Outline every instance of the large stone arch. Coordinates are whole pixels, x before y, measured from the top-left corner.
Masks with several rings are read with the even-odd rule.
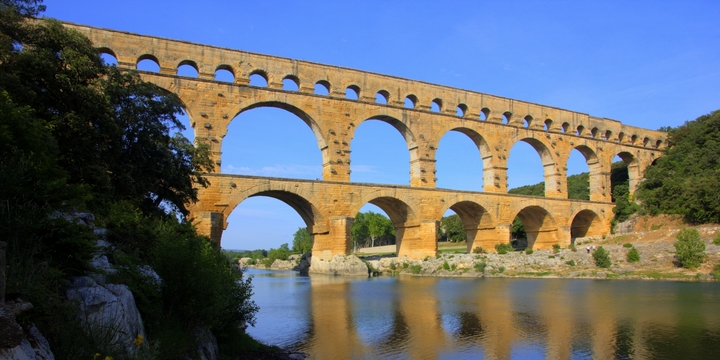
[[[437,252],[436,233],[437,235],[437,221],[421,221],[419,215],[416,210],[417,205],[412,200],[399,196],[391,189],[383,189],[364,196],[351,210],[352,217],[367,203],[377,206],[385,212],[389,217],[395,229],[396,235],[396,248],[397,256],[408,256],[412,258],[422,258],[426,256],[434,256]]]
[[[476,146],[483,165],[483,187],[484,191],[491,192],[495,191],[496,185],[496,179],[500,177],[495,170],[495,164],[494,160],[496,151],[493,151],[492,145],[480,133],[473,129],[463,126],[456,126],[441,132],[433,145],[435,149],[439,148],[439,144],[443,137],[452,131],[461,133],[469,138]]]
[[[627,166],[628,170],[629,186],[629,193],[631,197],[634,193],[636,188],[643,176],[641,167],[640,162],[636,156],[630,152],[625,150],[621,150],[616,152],[615,156],[619,156]],[[611,161],[614,159],[614,155]]]
[[[498,236],[495,222],[488,210],[476,202],[471,200],[459,200],[443,208],[442,215],[449,209],[455,212],[462,221],[466,232],[467,240],[467,250],[469,254],[476,247],[481,247],[484,249],[491,249],[497,242]]]
[[[522,208],[516,215],[521,219],[525,228],[527,234],[528,248],[535,249],[546,249],[550,248],[559,241],[557,234],[558,227],[550,212],[541,206],[532,205]]]
[[[558,198],[567,197],[567,193],[563,191],[563,185],[566,181],[562,177],[563,173],[558,169],[556,158],[552,151],[550,146],[543,141],[537,138],[525,136],[526,137],[518,137],[516,142],[515,140],[509,148],[511,149],[520,142],[524,142],[530,145],[538,154],[542,163],[545,183],[545,197],[552,198]]]
[[[608,168],[604,169],[598,158],[597,153],[587,145],[581,144],[573,147],[568,155],[568,157],[565,161],[565,167],[567,170],[567,164],[569,160],[572,150],[576,150],[582,154],[588,167],[589,179],[589,200],[596,201],[605,201],[608,189],[607,188],[608,184],[606,184],[609,172]],[[567,171],[565,175],[567,176]]]
[[[571,243],[575,244],[575,238],[581,237],[603,235],[606,233],[606,227],[602,218],[594,211],[590,209],[584,209],[579,211],[578,211],[570,217],[571,221],[570,223]]]

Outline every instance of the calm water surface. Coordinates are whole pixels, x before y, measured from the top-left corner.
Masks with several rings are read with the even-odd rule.
[[[253,276],[254,300],[260,307],[256,326],[249,328],[249,334],[263,342],[309,353],[315,359],[677,359],[720,359],[720,284],[673,282],[487,278],[483,279],[458,279],[410,277],[357,279],[320,275],[300,276],[296,273],[248,270]]]

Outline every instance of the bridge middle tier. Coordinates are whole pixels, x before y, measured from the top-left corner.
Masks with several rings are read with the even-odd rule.
[[[261,196],[275,198],[291,206],[304,220],[313,239],[313,256],[326,260],[337,254],[350,254],[352,246],[351,230],[355,215],[367,202],[376,205],[388,215],[396,231],[397,255],[418,259],[437,255],[437,238],[439,223],[446,211],[450,208],[461,218],[468,236],[467,246],[468,252],[478,246],[491,251],[497,243],[509,243],[512,224],[516,216],[522,220],[528,237],[528,246],[535,249],[546,249],[557,243],[567,248],[575,237],[609,234],[613,203],[480,192],[392,185],[246,176],[214,173],[206,175],[212,185],[200,190],[199,201],[190,207],[198,230],[209,235],[214,242],[221,244],[223,230],[228,226],[227,218],[234,209],[247,198]]]

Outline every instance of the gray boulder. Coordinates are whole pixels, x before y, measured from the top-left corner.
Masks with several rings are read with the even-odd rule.
[[[309,271],[313,273],[319,273],[346,276],[361,276],[368,277],[368,268],[366,264],[356,256],[352,255],[336,255],[329,261],[325,261],[321,260],[316,257],[311,257],[311,265]]]
[[[22,339],[18,345],[12,348],[0,349],[0,360],[55,360],[54,355],[50,349],[49,344],[46,340],[34,325],[32,325],[26,337]]]
[[[102,286],[89,277],[78,277],[73,280],[72,287],[66,292],[68,299],[76,301],[79,311],[79,316],[82,324],[89,333],[127,353],[134,354],[137,350],[132,341],[139,335],[145,337],[143,323],[132,294],[126,285],[110,284]]]

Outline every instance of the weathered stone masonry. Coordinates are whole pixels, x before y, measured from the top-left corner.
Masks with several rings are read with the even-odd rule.
[[[665,145],[665,133],[624,125],[617,121],[552,107],[475,92],[339,67],[66,23],[89,37],[100,52],[115,56],[120,68],[135,69],[141,60],[149,59],[159,64],[159,73],[141,71],[141,76],[180,97],[193,124],[196,140],[210,143],[214,160],[220,166],[222,159],[222,143],[230,121],[243,111],[258,107],[278,107],[295,114],[312,129],[322,154],[323,181],[315,181],[254,177],[214,173],[209,175],[211,186],[200,191],[200,201],[190,206],[192,215],[198,223],[198,229],[220,244],[227,217],[240,202],[251,196],[270,196],[286,202],[302,216],[314,237],[313,255],[323,259],[350,251],[350,230],[355,214],[367,202],[373,203],[386,211],[396,227],[399,254],[419,258],[437,253],[436,235],[438,223],[447,208],[453,209],[462,219],[468,233],[468,250],[476,246],[492,249],[494,244],[508,241],[511,224],[516,215],[522,219],[528,231],[530,246],[545,248],[557,243],[567,247],[573,237],[608,233],[612,209],[610,189],[610,172],[613,158],[618,154],[629,166],[631,189],[642,179],[642,170],[660,156]],[[381,120],[393,126],[405,139],[410,156],[410,186],[387,186],[350,183],[351,150],[354,131],[364,120]],[[483,162],[484,192],[471,192],[436,189],[435,154],[440,140],[449,130],[466,134],[476,145]],[[511,148],[518,140],[532,145],[542,159],[546,187],[544,198],[507,195],[507,159]],[[573,148],[584,154],[590,173],[590,201],[567,200],[567,161]],[[198,77],[177,76],[177,68],[187,64],[197,70]],[[225,69],[234,75],[233,82],[215,81],[215,72]],[[251,75],[261,75],[267,82],[267,87],[249,86]],[[283,90],[283,80],[290,80],[297,85],[297,91]],[[317,83],[328,89],[328,95],[314,94]],[[357,95],[357,99],[346,98],[348,88]]]

